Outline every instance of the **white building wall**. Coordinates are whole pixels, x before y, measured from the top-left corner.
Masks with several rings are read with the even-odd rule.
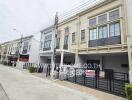
[[[32,38],[31,43],[31,48],[29,52],[29,62],[38,63],[39,61],[39,41],[35,40],[37,39]]]

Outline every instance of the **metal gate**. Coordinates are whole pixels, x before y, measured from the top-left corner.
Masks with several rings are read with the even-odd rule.
[[[75,83],[89,87],[94,88],[107,92],[117,95],[124,97],[125,97],[125,83],[128,82],[128,73],[116,72],[115,72],[111,70],[104,70],[105,74],[105,76],[104,77],[100,77],[100,73],[99,72],[101,71],[95,70],[95,76],[89,77],[86,75],[86,71],[89,69],[83,68],[69,68],[71,67],[67,68],[68,72],[67,70],[67,80],[71,82]]]

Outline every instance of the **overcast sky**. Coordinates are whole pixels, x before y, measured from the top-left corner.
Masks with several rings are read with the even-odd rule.
[[[0,43],[3,42],[11,40],[18,38],[20,38],[20,36],[21,32],[24,36],[31,34],[38,33],[37,37],[39,37],[39,31],[50,25],[54,23],[54,18],[56,11],[58,11],[60,15],[61,14],[68,11],[69,10],[77,6],[81,3],[84,3],[81,1],[89,1],[87,0],[0,0]],[[15,29],[16,29],[16,31],[12,30]]]

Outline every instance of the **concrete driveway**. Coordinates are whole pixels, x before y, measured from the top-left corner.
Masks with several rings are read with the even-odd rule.
[[[44,79],[39,78],[32,75],[23,71],[22,71],[12,68],[1,65],[0,66],[0,82],[3,86],[6,92],[10,99],[11,100],[98,100],[97,98],[91,95],[88,95],[86,94],[73,89],[68,88],[54,83],[55,82]]]

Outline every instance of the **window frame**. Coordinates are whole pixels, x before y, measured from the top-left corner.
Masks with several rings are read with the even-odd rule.
[[[121,15],[120,14],[120,10],[121,9],[117,8],[115,9],[114,9],[108,12],[108,15],[109,21],[118,20],[119,19]],[[117,11],[118,10],[119,11],[118,14],[119,14],[118,18],[115,18],[111,19],[110,17],[110,13]]]
[[[66,35],[64,37],[64,45],[68,45],[68,37],[70,36]],[[67,40],[66,41],[66,39],[67,39]]]
[[[65,27],[64,31],[65,29],[65,34],[69,33],[70,32],[70,28],[68,27],[69,26]]]
[[[106,11],[105,13],[103,13],[97,16],[98,18],[97,20],[98,24],[105,24],[108,20],[108,15]],[[98,19],[103,16],[103,18],[105,14],[106,16],[106,20],[103,20],[103,22],[98,21],[101,19]]]
[[[120,21],[115,21],[117,22],[110,23],[109,26],[109,37],[120,36],[121,34],[121,26]],[[119,27],[119,34],[116,33],[115,28],[116,30],[115,26],[118,22],[119,26],[118,29]],[[113,29],[114,35],[111,35],[111,29],[110,31],[111,27],[110,29],[111,25],[114,25],[114,31]]]
[[[73,44],[76,43],[76,33],[74,31],[72,34],[72,42]],[[73,38],[73,36],[74,36],[74,37]],[[74,40],[73,41],[73,39],[74,39]]]
[[[92,17],[94,18],[90,18],[89,21],[89,25],[90,27],[93,26],[97,25],[97,17]],[[95,24],[93,21],[95,18]],[[91,22],[90,23],[90,21],[91,21]],[[93,23],[94,23],[94,24],[93,25]]]
[[[90,32],[89,39],[90,41],[99,39],[97,37],[97,28],[98,27],[89,29],[89,34]],[[91,35],[90,31],[92,31],[92,34],[94,33],[94,35],[92,35]],[[94,32],[96,30],[96,35]],[[92,36],[92,40],[91,38]],[[95,36],[95,39],[94,37]]]
[[[85,35],[86,31],[87,30],[83,29],[81,31],[81,40],[80,38],[81,42],[85,42],[86,39],[85,38],[86,33]],[[83,38],[82,40],[82,35],[84,35]]]
[[[98,39],[108,38],[108,26],[109,25],[105,24],[98,27]],[[102,36],[100,38],[100,28],[102,28],[102,33],[101,34]],[[106,32],[105,33],[104,28],[106,28]],[[104,34],[107,33],[107,35]]]
[[[44,47],[42,48],[47,49],[51,48],[52,35],[52,34],[49,34],[45,36],[44,39],[44,45],[43,43]]]

